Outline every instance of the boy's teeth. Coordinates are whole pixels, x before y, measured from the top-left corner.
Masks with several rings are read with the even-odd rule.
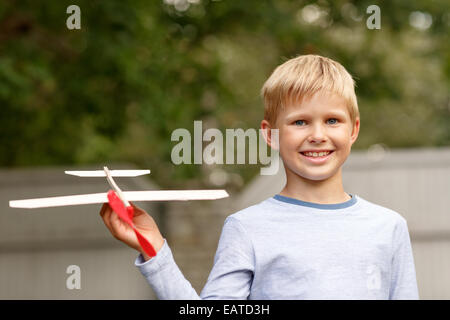
[[[305,152],[304,154],[307,156],[317,157],[320,156],[318,157],[324,156],[329,154],[331,152],[318,152],[320,153],[314,152]]]

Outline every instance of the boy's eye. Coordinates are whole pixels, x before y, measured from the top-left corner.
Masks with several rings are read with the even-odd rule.
[[[329,124],[337,124],[338,122],[339,121],[335,118],[331,118],[327,120],[332,122]]]
[[[334,125],[332,124],[336,124],[340,121],[339,120],[335,118],[331,118],[327,120],[328,123]],[[294,123],[295,125],[300,126],[305,125],[305,121],[303,120],[296,120]]]

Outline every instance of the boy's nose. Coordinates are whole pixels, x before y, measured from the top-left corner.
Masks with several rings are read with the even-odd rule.
[[[309,142],[322,142],[326,140],[326,138],[325,129],[320,125],[315,125],[313,128],[311,133],[308,139]]]

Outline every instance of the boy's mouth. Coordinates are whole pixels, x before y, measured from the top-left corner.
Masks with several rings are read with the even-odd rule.
[[[312,151],[307,151],[299,152],[303,155],[307,157],[318,158],[326,157],[327,156],[333,152],[335,150],[316,150]]]
[[[335,150],[316,150],[312,151],[303,151],[299,153],[306,159],[312,163],[317,164],[321,164],[326,162],[330,156],[334,151]]]

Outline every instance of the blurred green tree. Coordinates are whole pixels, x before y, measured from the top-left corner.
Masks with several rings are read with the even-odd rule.
[[[298,1],[276,0],[220,1],[201,0],[127,1],[16,1],[8,0],[0,2],[0,166],[11,166],[102,163],[129,161],[153,171],[152,177],[162,186],[173,187],[185,184],[209,185],[208,175],[218,166],[173,165],[170,160],[171,149],[177,143],[170,141],[172,131],[179,127],[193,131],[193,120],[204,120],[203,128],[258,128],[264,111],[258,91],[276,65],[299,54],[316,53],[330,57],[342,63],[356,79],[362,127],[359,139],[353,148],[364,148],[380,142],[392,147],[439,146],[450,145],[450,52],[449,47],[450,3],[444,0],[426,1],[392,1],[379,3],[381,11],[381,30],[369,30],[366,26],[366,9],[373,1]],[[257,166],[223,165],[231,177],[244,177],[230,182],[238,186],[259,172]],[[67,30],[65,23],[67,18],[66,9],[71,3],[81,7],[81,30]]]

